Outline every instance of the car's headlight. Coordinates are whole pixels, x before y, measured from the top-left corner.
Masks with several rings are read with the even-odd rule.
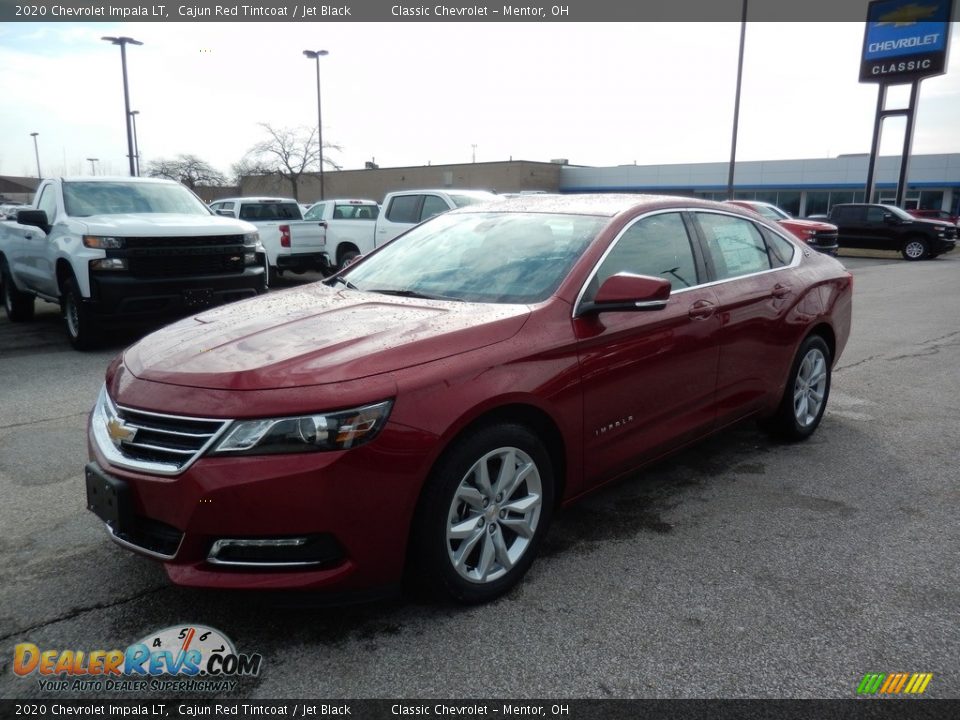
[[[99,249],[120,249],[125,247],[125,238],[119,237],[83,235],[83,242],[85,247]]]
[[[211,454],[238,454],[249,455],[341,450],[356,447],[374,439],[386,422],[392,407],[390,400],[345,411],[292,417],[237,421],[230,427],[224,437],[212,450]]]
[[[255,246],[259,244],[259,232],[254,232],[252,233],[248,233],[243,235],[243,241],[245,246]]]

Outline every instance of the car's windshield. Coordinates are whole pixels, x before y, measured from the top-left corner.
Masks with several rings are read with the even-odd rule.
[[[753,204],[750,207],[762,216],[775,221],[790,219],[791,216],[787,213],[773,206],[761,204]]]
[[[448,193],[450,200],[454,203],[455,207],[459,208],[480,203],[486,202],[497,199],[497,196],[492,193],[479,193],[470,195],[466,194]]]
[[[915,218],[905,211],[900,208],[896,206],[888,205],[884,205],[884,209],[892,213],[896,216],[901,219],[913,221]]]
[[[156,182],[67,181],[62,184],[66,215],[77,217],[134,213],[169,213],[195,215],[210,215],[211,211],[194,195],[182,185]]]
[[[413,229],[345,273],[345,277],[359,290],[487,303],[536,303],[544,300],[554,292],[577,259],[606,222],[606,218],[576,215],[525,213],[478,213],[444,214]]]

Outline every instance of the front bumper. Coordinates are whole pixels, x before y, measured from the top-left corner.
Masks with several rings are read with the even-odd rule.
[[[249,266],[241,273],[230,275],[220,275],[177,277],[158,279],[139,279],[126,274],[106,272],[90,273],[91,288],[90,305],[97,315],[109,318],[140,318],[184,314],[215,305],[255,296],[266,289],[266,275],[263,266]]]
[[[349,593],[396,585],[401,582],[411,521],[428,467],[428,456],[437,438],[389,421],[377,438],[369,444],[346,451],[243,457],[202,457],[180,475],[172,477],[155,476],[111,466],[88,431],[90,459],[102,471],[126,485],[133,521],[121,530],[107,526],[114,540],[128,549],[164,562],[168,577],[178,585],[209,588],[273,590],[319,590]],[[325,562],[308,565],[265,563],[219,564],[210,557],[218,540],[290,538],[309,537],[339,551],[328,555]]]

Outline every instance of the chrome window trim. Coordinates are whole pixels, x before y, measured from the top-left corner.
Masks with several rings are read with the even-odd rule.
[[[723,215],[760,225],[788,241],[794,248],[795,252],[790,264],[753,273],[701,283],[693,286],[671,291],[670,297],[698,289],[715,286],[751,277],[792,269],[800,264],[803,250],[795,239],[789,236],[780,228],[766,222],[758,223],[756,219],[725,210],[695,207],[685,207],[653,210],[635,218],[620,231],[591,270],[580,290],[574,303],[571,318],[577,318],[587,288],[598,272],[599,268],[621,240],[624,234],[636,223],[647,218],[666,213],[703,213]],[[690,242],[696,242],[698,238],[690,237]]]
[[[111,525],[104,523],[110,537],[115,543],[128,550],[139,553],[158,560],[169,561],[175,559],[181,547],[186,533],[181,533],[181,537],[177,547],[173,554],[169,555],[150,550],[136,544],[123,539],[116,535]]]
[[[115,404],[110,397],[104,383],[92,414],[90,424],[94,440],[98,448],[111,465],[122,468],[141,471],[151,474],[172,477],[182,474],[217,442],[234,421],[229,419],[181,416],[142,410]],[[108,412],[114,417],[118,417],[118,410],[149,416],[179,421],[220,423],[219,429],[211,435],[210,439],[201,447],[181,466],[170,463],[144,461],[131,459],[122,454],[109,437],[106,430],[106,423],[109,419],[104,412]]]

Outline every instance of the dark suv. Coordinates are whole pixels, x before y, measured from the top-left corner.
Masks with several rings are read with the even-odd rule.
[[[895,206],[876,204],[840,204],[832,206],[828,221],[838,226],[838,243],[841,248],[856,248],[900,251],[906,260],[918,260],[939,255],[954,249],[957,237],[957,227],[945,222],[916,218]]]

